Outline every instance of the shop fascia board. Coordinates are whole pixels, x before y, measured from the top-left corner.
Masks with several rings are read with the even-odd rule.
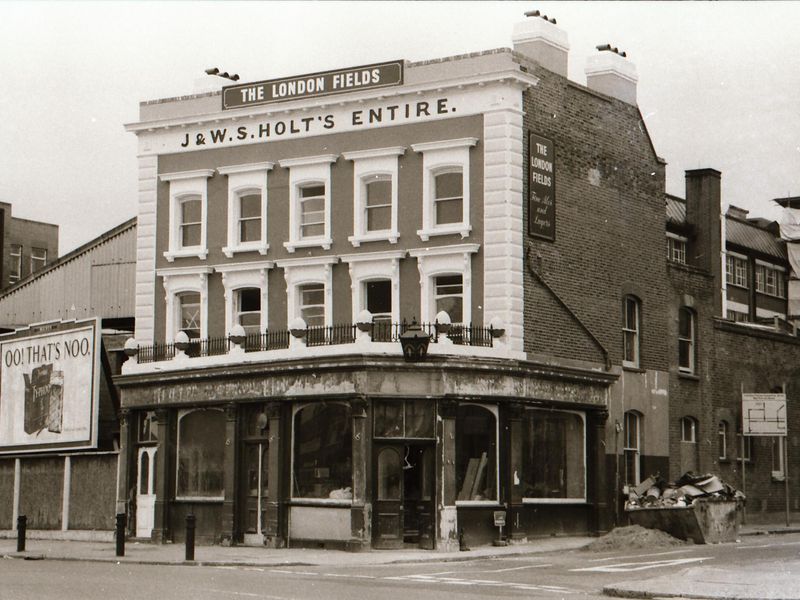
[[[483,88],[492,84],[511,85],[521,90],[537,86],[539,79],[533,75],[511,68],[507,70],[490,73],[481,73],[474,76],[428,81],[412,85],[406,85],[390,90],[382,89],[380,94],[366,92],[362,93],[354,92],[336,96],[327,96],[323,101],[317,98],[305,100],[297,100],[226,111],[220,110],[211,113],[159,120],[135,122],[124,125],[126,131],[138,134],[178,127],[201,126],[211,123],[216,125],[226,121],[237,121],[259,117],[269,117],[297,112],[302,114],[311,110],[323,110],[331,106],[361,105],[368,101],[383,100],[396,97],[420,95],[427,93],[441,93],[450,89],[462,89],[472,87]]]

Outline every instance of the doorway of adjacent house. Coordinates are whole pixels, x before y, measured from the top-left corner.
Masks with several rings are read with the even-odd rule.
[[[154,525],[154,511],[156,495],[155,490],[155,460],[157,447],[153,446],[139,447],[138,456],[138,474],[136,504],[136,538],[150,538]]]
[[[434,511],[434,451],[435,445],[430,442],[406,441],[375,445],[375,454],[373,529],[373,547],[379,549],[392,549],[410,547],[433,549],[435,524]]]

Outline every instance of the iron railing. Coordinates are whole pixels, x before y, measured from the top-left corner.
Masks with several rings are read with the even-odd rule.
[[[358,335],[358,326],[353,324],[340,324],[326,327],[311,327],[306,330],[304,338],[306,347],[330,346],[355,343]],[[482,327],[470,325],[451,325],[447,336],[453,344],[461,346],[484,347],[492,347],[495,333],[491,327]],[[244,352],[255,352],[288,349],[290,345],[290,331],[278,330],[246,335],[243,345]],[[235,345],[230,338],[191,339],[184,353],[189,357],[201,357],[216,356],[228,354]],[[393,323],[381,321],[372,323],[368,333],[372,342],[399,343],[400,337],[409,327],[410,323]],[[175,358],[177,351],[175,343],[157,343],[149,346],[140,346],[138,352],[138,360],[140,364],[166,361]],[[439,343],[441,334],[437,323],[424,323],[419,325],[423,331],[429,335],[433,344]]]

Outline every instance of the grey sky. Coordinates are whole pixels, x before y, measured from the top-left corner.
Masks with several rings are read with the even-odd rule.
[[[138,101],[192,93],[205,68],[215,65],[251,81],[394,59],[420,60],[511,45],[511,29],[526,10],[540,9],[568,32],[570,45],[570,78],[583,84],[585,60],[597,44],[609,42],[627,52],[639,72],[639,104],[659,155],[667,160],[667,192],[683,195],[683,170],[710,166],[723,172],[723,200],[750,210],[752,215],[778,217],[771,198],[800,194],[800,65],[800,3],[716,3],[694,2],[655,3],[453,2],[445,3],[157,2],[5,2],[0,5],[0,200],[12,202],[15,216],[49,221],[61,225],[61,254],[136,214],[136,138],[122,127],[138,119]]]

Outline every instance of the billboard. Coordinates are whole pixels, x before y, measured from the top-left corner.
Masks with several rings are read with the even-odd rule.
[[[100,335],[96,319],[82,322],[58,323],[48,326],[47,331],[34,333],[27,330],[0,337],[0,453],[49,451],[63,449],[92,448],[96,446],[99,402],[99,361]]]
[[[782,393],[742,393],[742,408],[743,432],[745,436],[787,436],[787,413],[786,396]]]

